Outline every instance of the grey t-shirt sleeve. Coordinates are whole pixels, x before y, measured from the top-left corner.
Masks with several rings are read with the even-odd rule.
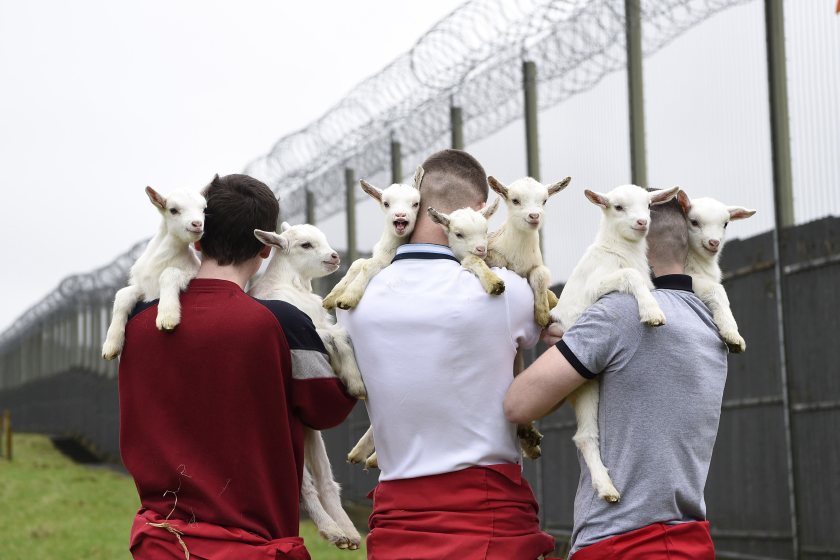
[[[634,298],[626,294],[611,293],[601,298],[584,312],[556,345],[558,349],[569,362],[583,377],[590,379],[604,372],[618,370],[634,355],[639,343],[643,326],[639,320],[638,307]]]

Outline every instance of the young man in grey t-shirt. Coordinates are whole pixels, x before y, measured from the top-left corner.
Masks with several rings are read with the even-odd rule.
[[[722,397],[727,371],[727,352],[707,307],[691,292],[691,277],[685,275],[683,265],[687,251],[687,226],[677,203],[652,208],[648,258],[655,278],[653,294],[667,318],[666,326],[650,327],[639,322],[637,301],[630,294],[610,293],[588,309],[555,346],[551,348],[515,379],[504,400],[507,419],[520,424],[546,415],[582,383],[597,376],[600,381],[599,425],[601,455],[622,498],[616,505],[600,499],[592,487],[588,469],[581,459],[581,475],[575,502],[572,547],[573,560],[685,558],[695,560],[714,559],[714,549],[706,520],[704,488],[718,427]]]

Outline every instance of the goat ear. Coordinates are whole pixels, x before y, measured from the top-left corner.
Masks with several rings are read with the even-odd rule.
[[[547,191],[548,189],[548,195],[551,196],[559,192],[565,188],[570,184],[571,177],[567,177],[560,181],[548,186]]]
[[[650,204],[655,205],[662,204],[667,202],[674,198],[680,190],[680,187],[672,187],[672,188],[660,190],[653,191],[649,193]]]
[[[276,247],[281,250],[286,250],[288,247],[288,241],[277,233],[264,231],[259,229],[255,229],[254,234],[257,239],[265,245]]]
[[[609,199],[604,195],[600,193],[586,189],[584,193],[587,199],[588,199],[594,204],[606,209],[610,206]]]
[[[502,183],[492,176],[488,176],[488,183],[491,189],[495,192],[501,197],[507,200],[508,196],[508,188]]]
[[[366,193],[377,201],[381,202],[382,198],[382,191],[371,185],[364,180],[360,180],[361,187]]]
[[[413,180],[413,186],[419,190],[421,188],[422,180],[424,176],[424,170],[422,166],[418,166],[415,172]]]
[[[161,210],[166,210],[166,199],[151,187],[147,186],[144,190],[154,206]]]
[[[684,214],[688,215],[691,207],[691,202],[689,197],[685,191],[680,190],[677,195],[677,200],[679,204],[682,209]]]
[[[728,208],[731,220],[736,220],[745,219],[750,217],[756,213],[756,210],[744,209],[746,208],[732,206]]]
[[[289,223],[284,221],[283,223],[282,221],[280,228],[282,233],[288,230],[292,227]]]
[[[439,212],[432,207],[428,207],[427,211],[432,220],[436,223],[441,224],[444,228],[448,230],[450,222],[449,216],[445,214]]]
[[[489,220],[490,217],[495,213],[499,206],[500,198],[497,197],[494,201],[490,206],[486,206],[481,212],[484,217]]]

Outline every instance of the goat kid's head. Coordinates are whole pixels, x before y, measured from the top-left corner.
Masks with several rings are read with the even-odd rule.
[[[404,238],[410,235],[414,229],[419,209],[420,195],[419,187],[423,176],[423,167],[417,167],[412,185],[395,183],[383,190],[377,188],[362,180],[360,182],[363,190],[374,199],[378,201],[386,217],[386,227],[392,228],[391,233],[398,238]]]
[[[498,197],[492,204],[479,211],[468,208],[458,209],[449,214],[444,214],[429,206],[427,210],[432,220],[441,225],[447,235],[450,247],[460,261],[468,254],[472,254],[482,259],[486,258],[487,252],[488,236],[487,232],[489,219],[495,212],[499,205]]]
[[[544,208],[548,198],[567,187],[572,178],[567,177],[561,181],[545,186],[531,177],[521,178],[506,186],[491,175],[487,181],[491,188],[506,202],[508,211],[507,222],[519,229],[526,230],[538,230],[541,224]]]
[[[192,243],[199,240],[203,236],[206,203],[206,199],[199,193],[183,189],[177,189],[165,197],[160,194],[148,185],[145,190],[151,202],[161,213],[167,233],[186,243]]]
[[[276,247],[275,258],[282,258],[284,264],[294,270],[300,277],[308,279],[323,277],[336,271],[340,264],[340,258],[337,252],[330,246],[324,233],[316,227],[308,224],[304,224],[292,226],[284,221],[281,225],[281,233],[263,231],[258,229],[254,230],[256,238],[266,245]]]
[[[725,233],[728,223],[733,220],[745,219],[753,215],[757,211],[735,206],[728,206],[712,198],[704,198],[690,199],[685,192],[681,191],[678,195],[678,200],[688,221],[689,241],[689,250],[702,258],[709,259],[718,257],[725,243]]]
[[[650,224],[650,209],[652,205],[662,204],[674,198],[679,191],[679,187],[674,187],[662,190],[648,191],[636,185],[622,185],[606,193],[600,193],[586,189],[585,196],[594,204],[602,208],[604,219],[601,226],[608,228],[609,232],[629,241],[639,241],[645,238],[648,232]]]

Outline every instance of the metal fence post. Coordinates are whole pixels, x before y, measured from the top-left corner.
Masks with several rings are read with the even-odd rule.
[[[305,192],[306,199],[305,204],[306,202],[306,223],[312,225],[316,225],[315,206],[315,200],[314,193],[307,188]]]
[[[799,507],[797,491],[797,468],[794,447],[794,422],[791,399],[791,382],[787,366],[787,343],[784,310],[785,282],[782,243],[785,228],[794,226],[794,218],[788,108],[784,19],[784,6],[782,0],[765,0],[765,31],[767,47],[768,81],[771,134],[771,144],[775,221],[775,227],[773,236],[775,264],[774,277],[775,285],[779,357],[786,453],[789,509],[791,513],[791,529],[793,560],[799,560],[801,553]]]
[[[346,209],[347,237],[347,254],[348,264],[353,262],[358,258],[357,245],[356,218],[356,201],[355,190],[356,184],[355,173],[352,168],[345,168]]]
[[[524,109],[526,141],[527,175],[540,182],[540,168],[537,112],[538,108],[537,95],[537,73],[536,64],[532,61],[523,61]]]
[[[451,146],[453,149],[464,150],[463,121],[462,108],[452,104],[450,108],[451,138]]]
[[[631,179],[634,184],[644,187],[648,186],[646,159],[643,74],[642,49],[642,26],[640,4],[641,0],[625,0],[625,24],[628,86],[630,127]]]
[[[13,459],[12,436],[12,426],[11,413],[9,410],[5,410],[3,416],[3,428],[2,433],[4,437],[5,457],[9,462]]]
[[[403,175],[402,166],[401,143],[392,136],[390,144],[391,168],[391,183],[401,183]]]

